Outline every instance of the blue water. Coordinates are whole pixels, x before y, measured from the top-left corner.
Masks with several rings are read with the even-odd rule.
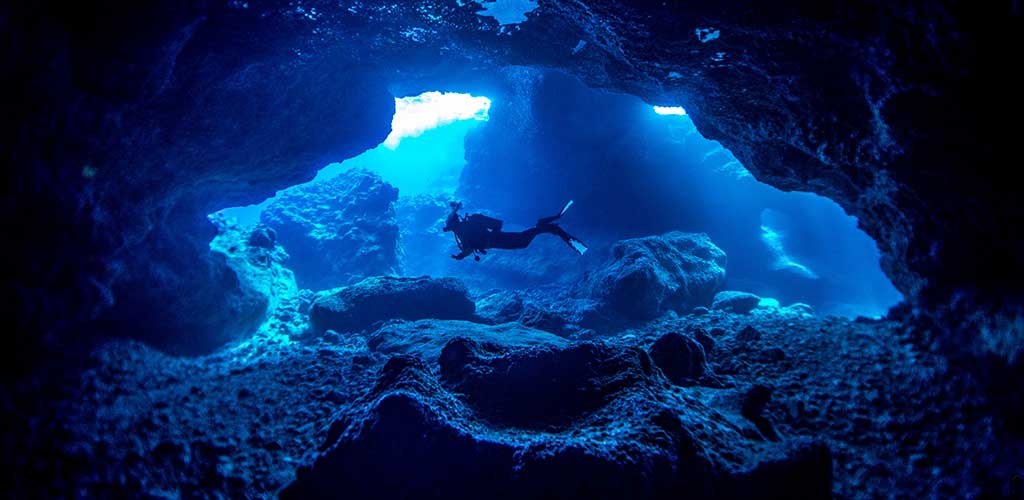
[[[756,180],[725,148],[700,136],[682,107],[652,107],[630,97],[614,97],[635,100],[622,103],[627,123],[621,125],[648,135],[661,134],[642,150],[647,157],[629,161],[629,167],[614,169],[613,180],[599,170],[570,169],[568,176],[555,182],[565,186],[531,186],[512,177],[494,177],[500,197],[491,197],[492,206],[468,206],[469,211],[495,211],[513,225],[528,225],[557,199],[576,197],[572,227],[586,239],[601,242],[678,230],[707,233],[729,256],[726,289],[749,291],[785,304],[808,303],[820,314],[879,317],[903,298],[880,269],[878,247],[837,204],[816,194],[780,191]],[[395,132],[383,144],[356,157],[325,166],[311,182],[320,182],[357,167],[374,172],[399,190],[400,197],[428,194],[455,199],[466,162],[466,137],[471,130],[487,131],[487,109],[470,109],[465,98],[453,104],[401,110],[395,120]],[[586,106],[592,102],[567,100],[545,108],[553,117],[553,132],[537,134],[551,143],[540,148],[556,157],[572,156],[582,163],[601,162],[602,158],[587,158],[587,144],[578,143],[579,137],[588,138],[586,124],[602,118]],[[225,209],[222,213],[245,224],[258,223],[261,211],[272,199],[258,205]],[[405,235],[402,244],[407,248],[423,248],[415,235]],[[427,269],[439,273],[460,273],[462,268],[440,267]],[[486,167],[473,179],[488,179]],[[624,155],[635,154],[630,144],[622,149]],[[519,159],[512,158],[507,168],[517,168]],[[503,145],[515,152],[516,144]],[[436,259],[448,259],[443,252]]]

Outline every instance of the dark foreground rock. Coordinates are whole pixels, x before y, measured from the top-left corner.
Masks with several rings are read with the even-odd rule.
[[[668,333],[657,340],[650,348],[650,356],[668,379],[677,384],[684,385],[691,385],[706,372],[706,358],[704,346],[696,339],[677,333]]]
[[[381,180],[379,175],[360,169],[350,169],[331,179],[293,187],[283,191],[261,214],[261,221],[276,230],[279,242],[291,256],[288,266],[294,270],[299,287],[320,290],[354,283],[367,276],[393,274],[399,270],[398,231],[393,203],[397,200],[399,190]]]
[[[450,278],[406,278],[384,276],[368,278],[354,285],[324,292],[314,301],[310,310],[310,327],[315,332],[322,332],[330,329],[340,332],[363,331],[378,322],[394,319],[414,320],[427,318],[468,320],[474,317],[475,304],[468,297],[466,289],[458,280]]]
[[[470,339],[454,339],[445,347],[440,359],[440,377],[419,357],[393,356],[381,370],[376,386],[331,426],[332,441],[313,466],[299,470],[298,479],[281,493],[282,498],[336,498],[340,491],[353,497],[398,498],[521,498],[538,494],[560,498],[676,498],[682,490],[691,498],[741,497],[754,494],[779,497],[828,498],[831,494],[831,459],[827,447],[800,439],[785,444],[751,443],[719,413],[687,395],[672,390],[643,350],[606,343],[583,343],[560,347],[490,348]],[[736,452],[751,445],[759,450],[756,456]]]
[[[649,320],[668,310],[683,312],[694,307],[710,305],[715,292],[723,283],[725,278],[726,255],[704,234],[672,232],[663,235],[623,240],[613,246],[611,260],[587,277],[587,294],[602,301],[610,309],[629,319]]]
[[[91,368],[67,387],[45,389],[61,396],[32,412],[11,412],[0,450],[11,459],[2,481],[11,497],[198,497],[262,498],[277,495],[319,498],[458,498],[547,496],[608,498],[677,497],[758,498],[880,498],[1009,497],[1022,450],[1011,441],[970,378],[935,355],[912,347],[892,322],[859,322],[758,310],[747,316],[713,310],[701,317],[663,318],[605,341],[576,343],[513,324],[491,326],[461,321],[430,320],[389,322],[371,334],[343,333],[299,343],[267,327],[252,338],[208,357],[175,358],[133,341],[105,344],[90,356]],[[644,358],[659,338],[680,332],[708,346],[706,362],[721,384],[675,386]],[[35,401],[38,387],[2,393],[4,404]],[[748,324],[762,333],[755,343],[738,338]]]

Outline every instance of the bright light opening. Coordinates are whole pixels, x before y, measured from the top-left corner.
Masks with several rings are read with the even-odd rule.
[[[652,106],[656,114],[663,115],[677,115],[681,116],[686,115],[684,108],[677,106]]]
[[[443,93],[434,91],[414,96],[395,99],[396,109],[392,122],[392,130],[383,143],[388,149],[395,149],[404,138],[421,136],[425,131],[463,120],[487,121],[491,101],[487,98],[458,93]]]

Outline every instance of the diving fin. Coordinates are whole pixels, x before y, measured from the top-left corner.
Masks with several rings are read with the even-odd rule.
[[[573,204],[573,200],[569,200],[560,212],[556,215],[542,218],[538,220],[537,225],[539,226],[552,223],[562,217]]]
[[[588,250],[587,246],[580,241],[574,238],[570,238],[567,242],[571,247],[581,255],[586,254],[584,253]]]
[[[573,200],[569,200],[559,214],[559,217],[565,214],[569,208],[573,205],[574,201]]]

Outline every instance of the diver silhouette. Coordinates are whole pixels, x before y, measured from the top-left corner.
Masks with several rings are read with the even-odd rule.
[[[454,259],[461,260],[472,254],[486,254],[488,249],[522,249],[528,247],[536,236],[543,233],[552,234],[558,236],[575,251],[582,255],[588,249],[582,242],[559,227],[556,222],[568,209],[574,202],[570,200],[558,214],[539,219],[534,227],[518,232],[502,232],[503,221],[480,214],[460,216],[458,212],[462,206],[461,202],[450,202],[451,212],[442,231],[454,233],[456,242],[460,250],[459,254],[450,256]],[[481,256],[475,255],[474,260],[479,261]]]

